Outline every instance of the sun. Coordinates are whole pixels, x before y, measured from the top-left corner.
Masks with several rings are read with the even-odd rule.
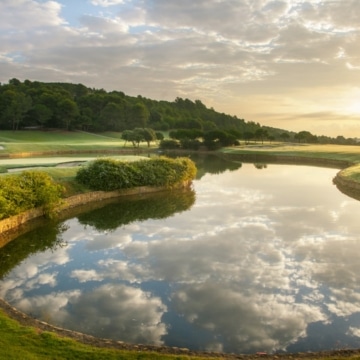
[[[355,114],[359,114],[360,116],[360,97],[359,99],[351,103],[350,104],[348,110],[348,112]]]
[[[346,102],[347,107],[346,105],[345,109],[347,113],[355,115],[360,115],[360,89],[354,89],[349,95]]]

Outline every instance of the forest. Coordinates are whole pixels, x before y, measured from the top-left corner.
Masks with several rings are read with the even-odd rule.
[[[139,95],[135,97],[126,95],[124,92],[90,88],[82,84],[62,83],[49,83],[27,80],[23,81],[13,78],[6,83],[0,84],[0,130],[38,130],[61,129],[69,131],[79,130],[98,133],[108,131],[122,132],[129,130],[149,128],[155,131],[169,131],[175,139],[185,134],[212,138],[226,135],[228,146],[241,139],[245,141],[293,141],[310,143],[357,144],[356,139],[346,138],[340,135],[335,138],[314,135],[305,130],[298,133],[276,128],[264,126],[252,121],[246,121],[235,116],[218,112],[212,108],[208,108],[199,100],[191,100],[177,97],[174,101],[152,100]]]

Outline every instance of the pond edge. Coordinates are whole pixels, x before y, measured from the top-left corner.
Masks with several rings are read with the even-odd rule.
[[[66,211],[73,208],[95,202],[103,200],[127,196],[139,195],[181,189],[189,188],[193,182],[189,181],[185,181],[170,188],[166,187],[155,187],[145,186],[113,191],[94,191],[75,195],[62,199],[60,204],[56,210],[57,216]],[[45,216],[44,212],[42,208],[35,208],[14,216],[1,220],[0,221],[0,248],[2,247],[12,240],[18,235],[16,230],[29,223]]]

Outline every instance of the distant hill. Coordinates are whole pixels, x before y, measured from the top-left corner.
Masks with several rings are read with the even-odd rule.
[[[296,133],[281,129],[263,126],[257,123],[216,111],[212,108],[208,108],[199,100],[192,101],[188,99],[176,98],[173,102],[152,100],[141,96],[134,97],[126,95],[120,91],[112,91],[108,92],[103,89],[89,88],[82,84],[62,83],[48,83],[26,80],[22,82],[17,79],[10,79],[7,84],[0,84],[0,130],[8,130],[54,128],[70,130],[82,130],[94,132],[113,131],[120,132],[137,128],[150,128],[156,131],[165,131],[177,129],[196,129],[204,132],[214,130],[231,132],[238,138],[251,139],[290,140],[311,142],[353,144],[355,139],[321,137],[315,136],[306,131]]]

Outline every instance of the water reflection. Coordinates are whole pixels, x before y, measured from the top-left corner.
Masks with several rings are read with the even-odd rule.
[[[53,323],[100,336],[128,341],[240,353],[263,351],[302,351],[351,347],[360,347],[360,266],[358,261],[360,224],[357,219],[360,203],[340,193],[331,182],[336,170],[303,166],[270,165],[261,169],[250,164],[235,164],[231,171],[207,172],[205,159],[202,163],[203,175],[195,182],[196,202],[194,195],[179,194],[167,202],[167,196],[160,196],[157,205],[154,197],[148,202],[138,199],[137,203],[125,201],[64,221],[60,232],[63,246],[54,251],[44,249],[18,264],[1,282],[0,295],[15,306]],[[25,241],[36,232],[17,240]],[[146,208],[154,215],[145,215]]]
[[[149,195],[143,195],[135,200],[125,198],[112,204],[109,204],[105,212],[102,208],[90,212],[84,213],[78,216],[79,222],[83,224],[95,227],[99,230],[114,230],[119,227],[137,221],[142,221],[151,217],[153,219],[161,219],[169,217],[176,213],[188,210],[195,203],[195,192],[190,189],[184,189],[171,192],[165,191],[159,196]]]

